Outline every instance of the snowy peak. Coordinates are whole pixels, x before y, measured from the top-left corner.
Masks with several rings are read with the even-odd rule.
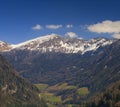
[[[10,48],[4,48],[8,50],[8,51],[17,50],[21,50],[36,51],[40,53],[54,52],[57,53],[57,52],[64,53],[78,53],[83,54],[88,51],[94,51],[100,47],[103,46],[109,45],[114,42],[112,41],[114,40],[111,40],[103,38],[97,38],[89,40],[85,40],[77,38],[70,38],[62,37],[56,34],[50,34],[52,35],[48,35],[44,36],[29,40],[25,42],[15,45],[8,45],[6,46]],[[1,44],[2,46],[2,43]]]
[[[103,38],[94,38],[96,39],[92,39],[88,41],[87,42],[87,46],[82,53],[83,54],[88,51],[94,51],[98,49],[100,47],[101,47],[112,44],[113,42],[113,40],[111,40]]]
[[[12,49],[11,45],[5,42],[1,41],[0,42],[0,52],[3,51],[9,50]]]
[[[59,37],[57,36],[59,35],[53,34],[49,35],[48,35],[40,37],[33,39],[27,41],[16,45],[12,45],[13,48],[18,48],[25,49],[23,48],[30,46],[28,47],[33,47],[39,44],[41,44],[48,41],[52,40]]]

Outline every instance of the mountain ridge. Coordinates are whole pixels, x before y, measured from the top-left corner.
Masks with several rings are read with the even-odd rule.
[[[4,46],[0,45],[1,52],[2,51],[6,51],[19,50],[23,50],[25,49],[31,51],[38,51],[42,53],[50,52],[54,52],[58,53],[56,52],[67,53],[77,53],[84,54],[86,52],[90,51],[94,51],[100,47],[103,46],[109,45],[113,43],[115,41],[113,40],[112,40],[104,38],[97,38],[88,40],[84,40],[80,38],[74,38],[62,37],[56,34],[52,34],[44,36],[43,36],[33,39],[14,45],[12,44],[6,44],[6,47],[8,48],[4,48]]]

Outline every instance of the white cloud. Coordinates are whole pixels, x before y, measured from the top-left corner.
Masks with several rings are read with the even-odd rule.
[[[115,21],[105,20],[107,21],[103,21],[103,22],[91,25],[88,26],[87,29],[92,32],[99,33],[105,33],[109,34],[113,37],[119,39],[120,39],[120,21]]]
[[[67,27],[65,28],[72,28],[73,27],[72,23],[71,25],[69,24],[65,26]]]
[[[120,33],[120,21],[113,21],[107,20],[105,21],[104,21],[100,23],[95,24],[88,26],[88,30],[92,32],[101,33],[112,33],[116,34]]]
[[[75,33],[73,32],[72,32],[67,32],[65,35],[65,36],[71,38],[75,38],[79,36]]]
[[[34,30],[41,30],[42,28],[42,26],[38,24],[37,24],[33,27],[31,28]]]
[[[120,39],[120,33],[116,34],[113,34],[112,36],[117,39]]]
[[[46,28],[51,29],[58,29],[62,27],[62,25],[46,25]]]

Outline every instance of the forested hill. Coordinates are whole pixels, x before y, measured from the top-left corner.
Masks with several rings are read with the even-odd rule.
[[[39,92],[37,88],[26,80],[20,77],[11,65],[0,55],[0,107],[46,107],[45,103],[44,102],[43,100],[42,102],[39,95],[38,97],[39,93]]]
[[[102,93],[101,93],[92,99],[92,101],[89,106],[92,107],[120,107],[120,80],[112,84]]]

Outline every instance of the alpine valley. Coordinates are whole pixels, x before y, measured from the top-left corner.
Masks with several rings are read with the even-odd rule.
[[[27,79],[31,82],[37,86],[40,91],[40,95],[46,100],[48,107],[120,107],[120,89],[119,85],[120,75],[120,40],[114,39],[101,38],[97,38],[86,40],[79,38],[75,38],[63,37],[56,34],[52,34],[33,39],[16,45],[7,43],[0,40],[0,51],[3,56],[13,65],[20,75]],[[107,97],[110,100],[106,100],[106,95],[106,90],[111,90]],[[108,96],[112,96],[112,93],[118,97],[108,97]],[[116,88],[116,95],[114,89],[114,85]],[[100,100],[105,98],[105,100]]]

